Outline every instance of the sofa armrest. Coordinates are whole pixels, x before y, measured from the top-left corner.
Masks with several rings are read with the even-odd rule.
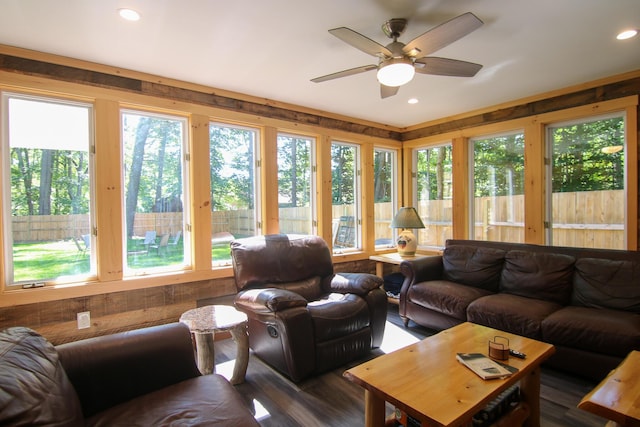
[[[84,416],[88,417],[118,404],[159,389],[200,375],[195,361],[190,331],[186,325],[179,323],[172,323],[166,325],[156,326],[92,338],[55,346],[62,364],[81,401]]]
[[[246,313],[273,313],[295,307],[306,307],[307,301],[304,297],[294,292],[282,289],[274,288],[262,288],[260,289],[250,289],[239,293],[236,297],[234,303],[237,309]]]
[[[412,260],[404,260],[400,265],[400,270],[405,277],[403,289],[408,282],[412,284],[432,280],[439,280],[442,278],[443,270],[443,265],[442,256],[430,256]]]
[[[332,279],[330,283],[330,291],[344,294],[351,293],[363,296],[367,294],[372,290],[382,287],[384,283],[383,279],[372,274],[364,273],[337,273]]]

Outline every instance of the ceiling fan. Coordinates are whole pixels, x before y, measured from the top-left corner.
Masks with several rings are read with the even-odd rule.
[[[415,73],[450,76],[472,77],[481,69],[482,65],[454,59],[427,56],[472,32],[484,23],[472,13],[467,12],[429,30],[406,44],[397,40],[407,27],[407,20],[400,18],[391,19],[382,26],[382,30],[393,41],[386,46],[380,44],[355,31],[345,27],[341,27],[329,30],[331,34],[354,47],[366,53],[379,58],[379,63],[357,67],[315,78],[310,81],[317,83],[361,73],[377,69],[377,77],[380,83],[381,97],[385,98],[395,95],[401,86],[411,81]]]

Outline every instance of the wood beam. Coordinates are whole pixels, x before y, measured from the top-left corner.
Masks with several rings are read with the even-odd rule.
[[[308,112],[297,111],[264,103],[255,102],[219,95],[213,92],[209,93],[193,89],[183,88],[162,83],[148,81],[65,65],[56,64],[40,60],[30,59],[0,53],[0,70],[26,75],[42,77],[74,83],[124,91],[161,98],[235,111],[301,124],[310,125],[380,138],[400,141],[402,133],[369,124],[352,122]]]

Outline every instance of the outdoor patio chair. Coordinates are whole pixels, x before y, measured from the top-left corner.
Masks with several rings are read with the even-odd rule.
[[[160,242],[157,244],[151,244],[149,245],[149,249],[155,249],[160,255],[160,251],[163,247],[166,250],[168,246],[170,234],[166,233],[168,234],[163,234],[160,238]]]
[[[168,242],[168,246],[171,247],[177,247],[178,244],[181,236],[182,231],[178,231],[170,242]]]
[[[86,245],[83,245],[80,238],[73,237],[72,239],[76,246],[78,250],[78,254],[80,255],[84,255],[85,254],[87,249]]]
[[[90,234],[84,234],[81,236],[84,244],[85,252],[90,249],[91,245],[91,239]]]
[[[149,245],[157,243],[156,242],[156,231],[146,231],[145,233],[145,237],[142,243],[148,250],[149,246]]]

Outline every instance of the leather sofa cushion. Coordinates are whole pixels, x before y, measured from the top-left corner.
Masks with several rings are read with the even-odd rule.
[[[535,252],[513,250],[507,252],[500,282],[500,288],[501,292],[548,301],[567,306],[570,300],[572,289],[572,280],[575,258],[564,254]]]
[[[468,321],[508,332],[538,340],[542,339],[541,323],[547,316],[563,307],[560,305],[552,302],[503,293],[490,295],[480,298],[470,303],[467,312]]]
[[[413,303],[434,311],[453,317],[462,321],[467,321],[467,316],[466,312],[469,304],[478,298],[491,294],[490,291],[483,289],[443,280],[436,280],[415,284],[409,289],[407,298]]]
[[[263,287],[267,284],[295,282],[314,276],[318,276],[324,279],[333,276],[333,264],[330,251],[322,238],[315,236],[287,235],[267,235],[235,240],[230,244],[236,286],[238,290],[252,288]]]
[[[111,427],[120,425],[155,426],[181,425],[232,426],[242,427],[259,425],[247,410],[238,410],[247,406],[240,396],[224,378],[216,374],[212,374],[189,379],[114,406],[87,419],[87,426]]]
[[[593,352],[624,357],[632,350],[640,349],[640,315],[622,311],[585,307],[567,306],[547,317],[542,324],[543,340],[550,343]]]
[[[573,283],[572,305],[601,308],[605,308],[640,313],[640,271],[640,264],[631,261],[613,260],[589,258],[583,258],[576,261]]]
[[[443,253],[443,277],[445,280],[488,290],[493,292],[497,292],[505,255],[505,251],[498,249],[460,245],[452,245],[446,247]]]
[[[63,426],[83,426],[84,422],[79,399],[64,370],[54,346],[33,330],[23,327],[13,327],[0,332],[0,425],[22,426],[43,425],[62,427]]]
[[[367,302],[362,298],[353,294],[346,294],[332,293],[323,299],[311,302],[307,306],[313,322],[316,342],[321,342],[348,335],[358,331],[369,326],[370,317]]]

